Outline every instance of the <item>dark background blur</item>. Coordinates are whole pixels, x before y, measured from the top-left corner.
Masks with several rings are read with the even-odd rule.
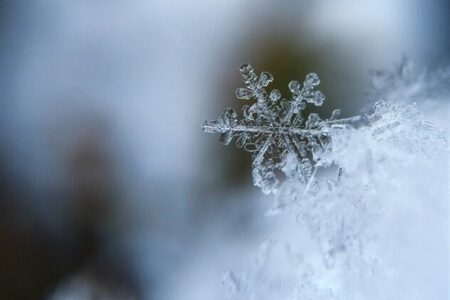
[[[295,1],[291,0],[213,1],[121,1],[117,0],[25,1],[0,1],[1,70],[0,75],[0,299],[221,299],[220,276],[229,265],[251,251],[270,221],[260,221],[266,203],[258,190],[252,187],[249,155],[219,144],[214,137],[201,133],[200,126],[204,119],[215,119],[227,105],[239,109],[242,103],[234,99],[234,89],[241,85],[238,70],[240,64],[249,62],[259,71],[270,71],[275,77],[274,85],[286,95],[288,82],[293,79],[302,80],[306,73],[314,71],[320,75],[327,102],[319,111],[326,116],[336,107],[341,107],[346,116],[364,109],[369,69],[392,68],[405,54],[420,68],[438,68],[450,59],[449,2],[444,0]]]

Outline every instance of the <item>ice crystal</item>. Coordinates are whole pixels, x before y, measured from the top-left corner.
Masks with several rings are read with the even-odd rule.
[[[324,93],[316,89],[320,82],[318,75],[314,73],[307,74],[303,84],[297,81],[290,81],[289,86],[292,96],[288,99],[283,99],[279,90],[274,89],[269,92],[265,89],[273,80],[273,76],[267,72],[263,72],[258,76],[249,64],[244,64],[239,68],[246,87],[236,89],[236,98],[244,100],[256,100],[253,104],[243,106],[242,111],[243,118],[239,120],[237,113],[229,107],[216,121],[206,121],[203,125],[203,130],[208,133],[221,133],[220,139],[224,144],[228,144],[235,138],[237,146],[253,154],[253,182],[266,194],[276,191],[279,185],[280,179],[277,175],[281,171],[288,180],[294,180],[311,186],[315,171],[325,163],[320,160],[320,153],[328,150],[331,144],[331,132],[351,126],[351,122],[358,121],[360,117],[337,119],[340,113],[338,109],[334,110],[330,118],[322,120],[317,113],[312,113],[305,117],[303,113],[307,105],[321,106],[325,99]]]
[[[377,100],[370,112],[354,118],[337,119],[337,110],[330,119],[321,120],[315,112],[306,117],[302,114],[307,104],[320,105],[325,101],[323,94],[315,90],[319,82],[317,75],[309,74],[302,85],[295,81],[288,84],[293,96],[283,100],[278,90],[267,92],[265,88],[274,78],[264,71],[258,78],[250,66],[245,65],[240,69],[247,87],[237,90],[237,98],[255,99],[256,103],[244,107],[242,120],[238,120],[237,114],[229,109],[216,121],[204,123],[204,131],[222,133],[221,140],[228,144],[235,138],[237,145],[253,152],[254,182],[266,192],[277,190],[274,205],[268,214],[292,214],[295,218],[280,218],[281,226],[274,232],[280,242],[271,242],[263,247],[260,257],[251,269],[242,275],[230,272],[224,277],[224,285],[228,288],[230,297],[235,300],[309,299],[320,300],[355,299],[408,299],[419,292],[431,299],[444,298],[448,293],[446,284],[433,279],[435,270],[447,279],[448,271],[437,262],[446,259],[448,252],[448,239],[445,233],[448,223],[448,177],[449,149],[445,131],[427,122],[417,105],[398,97],[391,98],[390,87],[382,93],[390,100]],[[413,86],[417,79],[399,79],[409,74],[406,65],[398,75],[399,85]],[[414,95],[421,99],[434,80],[428,77]],[[337,166],[337,176],[326,172],[316,175],[317,168]],[[427,243],[433,243],[433,258],[428,257]],[[281,185],[275,175],[281,173],[287,178]],[[435,269],[428,271],[428,260],[435,263]],[[296,222],[304,234],[292,230]],[[417,267],[421,270],[411,277],[411,270]],[[289,251],[282,252],[282,244],[289,246]],[[415,230],[422,230],[418,236]]]
[[[269,213],[294,215],[298,228],[287,218],[281,218],[282,227],[276,231],[290,247],[289,253],[281,251],[282,243],[271,243],[271,251],[262,250],[262,259],[244,274],[228,273],[224,282],[232,300],[304,299],[325,300],[350,299],[381,299],[385,289],[391,289],[388,295],[398,295],[402,293],[390,279],[395,275],[398,281],[407,278],[408,269],[401,265],[401,256],[410,254],[392,226],[405,225],[410,219],[404,220],[404,210],[411,214],[414,206],[431,209],[435,217],[445,218],[438,209],[433,212],[433,202],[444,204],[448,201],[444,198],[448,173],[441,165],[443,161],[448,161],[448,145],[443,131],[426,121],[422,113],[413,105],[381,100],[374,105],[373,111],[361,117],[367,122],[356,128],[348,127],[333,133],[333,147],[320,154],[320,159],[338,165],[337,176],[325,175],[315,181],[316,192],[306,191],[305,184],[295,181],[284,181],[276,195],[276,205]],[[444,236],[435,233],[437,240],[446,245],[440,253],[441,257],[448,249]],[[391,260],[392,250],[399,251],[396,261]],[[284,168],[288,170],[292,161],[289,157]],[[428,290],[423,282],[418,289]],[[415,224],[409,224],[403,229],[407,231]],[[302,257],[296,262],[289,257]],[[445,227],[445,223],[438,226],[441,230]]]

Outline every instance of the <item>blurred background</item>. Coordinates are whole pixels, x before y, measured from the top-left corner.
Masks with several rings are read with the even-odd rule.
[[[234,89],[242,85],[238,69],[242,63],[251,63],[258,72],[269,71],[276,77],[272,85],[286,94],[289,80],[302,80],[308,72],[317,72],[322,80],[321,88],[327,97],[326,104],[318,111],[326,116],[335,108],[341,108],[345,117],[360,112],[372,99],[367,94],[370,69],[393,68],[406,55],[420,68],[435,69],[448,63],[450,56],[450,3],[446,0],[422,0],[310,1],[302,0],[154,1],[146,0],[8,1],[0,1],[1,25],[0,120],[0,299],[222,299],[224,294],[221,285],[222,275],[229,268],[247,260],[264,238],[275,221],[262,217],[271,200],[251,185],[250,154],[218,144],[216,137],[201,133],[201,123],[207,119],[214,119],[228,106],[238,109],[244,104],[234,99]]]

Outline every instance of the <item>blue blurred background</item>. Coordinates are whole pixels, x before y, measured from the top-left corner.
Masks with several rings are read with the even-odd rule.
[[[214,137],[201,133],[202,120],[216,118],[227,105],[238,109],[242,105],[234,97],[234,89],[240,85],[239,65],[249,61],[258,71],[269,70],[275,77],[274,85],[286,93],[289,80],[302,78],[312,70],[320,75],[327,100],[320,112],[326,115],[339,106],[347,116],[363,110],[371,99],[367,99],[368,75],[371,69],[392,68],[406,54],[418,67],[433,69],[449,62],[450,54],[450,3],[445,0],[296,1],[292,0],[165,1],[133,0],[23,1],[1,1],[0,140],[0,299],[222,299],[221,278],[225,270],[254,251],[271,221],[261,218],[269,200],[251,185],[250,155],[219,144]]]

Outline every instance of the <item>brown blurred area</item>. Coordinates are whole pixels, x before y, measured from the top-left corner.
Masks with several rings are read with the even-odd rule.
[[[14,178],[7,168],[1,168],[0,211],[0,299],[47,299],[55,291],[55,287],[68,285],[73,280],[82,281],[89,299],[135,299],[136,293],[132,277],[117,251],[112,253],[108,247],[112,246],[108,239],[117,209],[115,203],[118,191],[114,176],[114,166],[104,147],[105,131],[96,119],[92,124],[85,126],[85,130],[75,138],[65,158],[66,162],[67,178],[65,187],[59,190],[42,193],[35,190],[32,186]],[[50,197],[63,208],[59,212],[49,207],[49,218],[53,219],[53,224],[61,228],[53,229],[46,226],[41,217],[31,211],[24,205],[29,201],[39,202],[41,197]],[[44,205],[49,201],[41,201]]]

